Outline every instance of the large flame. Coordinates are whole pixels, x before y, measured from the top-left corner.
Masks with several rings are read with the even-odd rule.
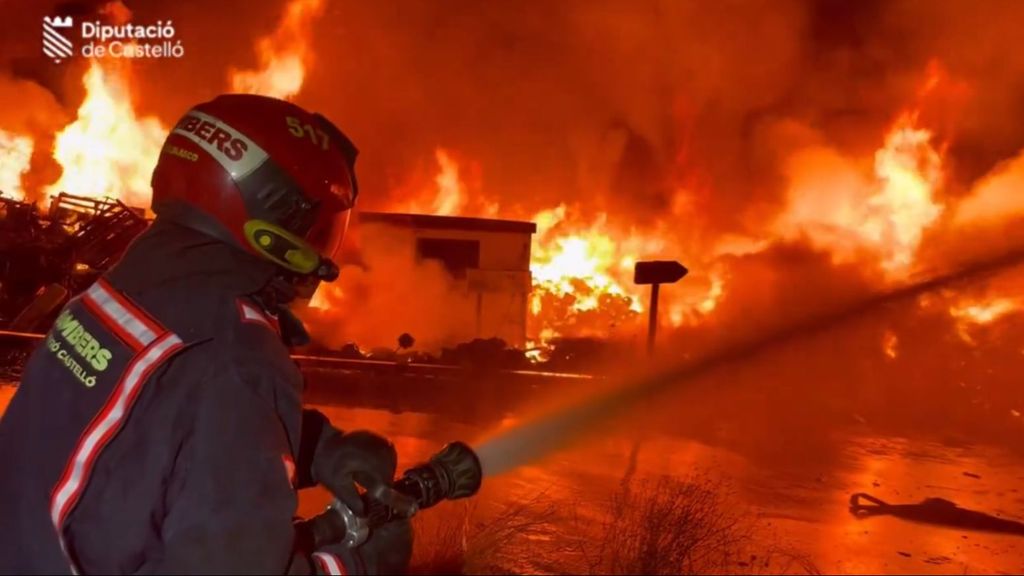
[[[555,336],[607,335],[643,326],[648,290],[632,283],[633,266],[639,259],[683,259],[690,254],[711,254],[693,265],[700,277],[684,279],[684,288],[663,291],[661,322],[674,326],[699,323],[714,315],[727,291],[728,266],[716,258],[734,249],[717,249],[729,243],[721,237],[713,247],[689,245],[679,238],[674,212],[640,229],[617,226],[603,212],[565,203],[544,209],[540,206],[500,212],[501,217],[536,221],[538,228],[530,254],[533,289],[529,302],[530,336],[538,345]],[[785,170],[789,177],[788,202],[778,219],[765,230],[757,242],[738,248],[743,253],[758,252],[777,238],[805,239],[837,260],[867,259],[893,279],[912,271],[917,251],[927,231],[938,223],[943,213],[944,155],[931,129],[922,125],[920,113],[912,110],[897,115],[874,154],[855,157],[825,146],[808,147],[791,156]],[[83,79],[87,94],[75,120],[57,135],[53,155],[63,169],[61,179],[44,191],[51,195],[61,191],[94,197],[114,196],[133,206],[149,206],[149,178],[167,130],[155,117],[138,118],[133,107],[127,67],[92,62]],[[291,0],[276,31],[258,41],[259,69],[231,73],[232,89],[288,98],[300,91],[312,54],[307,37],[310,21],[324,10],[324,0]],[[499,203],[485,194],[475,176],[480,170],[454,150],[438,147],[433,153],[437,171],[389,209],[454,216],[498,217]],[[996,213],[1021,210],[1016,187],[1024,162],[1019,158],[982,180],[977,193],[960,203],[957,218],[975,221]],[[973,329],[1009,317],[1024,305],[1012,295],[1001,291],[986,299],[961,299],[948,307],[965,339]],[[21,177],[29,168],[34,141],[26,135],[0,131],[0,188],[7,196],[22,197]],[[313,305],[325,308],[344,304],[344,296],[338,286],[318,293]],[[898,338],[887,332],[882,345],[887,356],[896,357]],[[686,203],[686,194],[680,191],[672,203]],[[929,81],[924,92],[934,89],[935,81]]]
[[[63,169],[62,177],[45,191],[49,195],[65,192],[82,196],[119,198],[127,204],[136,207],[148,207],[150,203],[150,179],[168,129],[155,117],[138,118],[133,107],[129,81],[124,67],[116,66],[107,67],[94,60],[83,78],[87,96],[79,109],[77,119],[61,131],[56,137],[54,156]]]
[[[259,68],[251,70],[233,70],[230,75],[231,89],[236,92],[251,93],[286,99],[295,96],[302,88],[307,68],[312,60],[309,31],[313,22],[323,11],[325,4],[324,0],[292,0],[286,7],[283,17],[275,31],[260,39],[257,44]]]
[[[156,117],[137,117],[133,106],[128,65],[93,60],[83,79],[87,97],[79,108],[77,119],[57,134],[53,156],[63,169],[61,178],[44,192],[50,196],[63,192],[82,196],[118,198],[130,206],[148,207],[150,203],[150,178],[168,130]],[[323,10],[323,0],[293,0],[288,6],[277,30],[257,43],[261,67],[258,71],[236,71],[231,77],[232,89],[285,98],[292,96],[301,89],[307,64],[311,57],[308,39],[309,22]],[[0,168],[0,179],[6,178],[13,165],[31,151],[30,142],[3,140],[5,163]],[[6,154],[8,146],[16,146],[14,154]]]
[[[885,137],[883,145],[874,155],[873,173],[864,175],[854,161],[826,148],[813,148],[800,151],[791,158],[788,167],[790,179],[790,204],[776,223],[776,230],[784,237],[803,236],[816,246],[832,253],[836,260],[849,260],[871,252],[884,270],[893,275],[907,271],[911,266],[925,230],[937,221],[944,207],[935,196],[943,181],[942,156],[932,143],[932,132],[918,126],[918,113],[910,112],[900,115]]]
[[[25,194],[21,181],[22,175],[28,172],[34,143],[31,137],[7,132],[0,130],[0,195],[18,200],[24,199]]]
[[[876,246],[883,247],[884,265],[890,269],[904,269],[911,265],[924,230],[934,223],[941,214],[944,207],[934,197],[943,180],[942,158],[932,144],[932,133],[928,130],[916,127],[918,114],[903,114],[886,137],[885,144],[875,155],[875,173],[882,189],[868,200],[868,208],[871,214],[866,222],[868,238]]]
[[[540,344],[557,336],[600,336],[635,329],[647,304],[647,288],[632,284],[633,268],[638,260],[674,253],[680,248],[669,243],[670,227],[664,223],[647,229],[620,229],[612,225],[604,212],[581,217],[581,207],[563,204],[534,213],[518,214],[506,212],[501,216],[532,221],[538,226],[532,244],[530,268],[534,282],[529,304],[529,335]],[[466,183],[455,152],[439,147],[435,152],[437,171],[429,186],[408,186],[402,189],[401,199],[392,206],[391,210],[446,215],[494,217],[499,207],[477,188]],[[675,326],[697,321],[713,311],[724,290],[722,275],[709,275],[707,291],[687,299],[668,297],[661,321]],[[323,307],[330,289],[325,287],[314,302]]]
[[[465,183],[460,175],[460,167],[458,162],[450,151],[444,148],[436,148],[435,153],[435,158],[437,165],[437,172],[433,179],[434,188],[422,190],[400,203],[395,208],[400,211],[414,213],[420,213],[449,216],[454,215],[465,215],[469,199]]]

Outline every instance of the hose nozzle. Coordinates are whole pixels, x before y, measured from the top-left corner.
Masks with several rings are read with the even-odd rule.
[[[408,470],[391,486],[380,486],[363,496],[367,514],[365,518],[357,516],[338,499],[323,513],[298,525],[300,537],[310,551],[324,545],[339,542],[350,548],[358,546],[365,541],[370,530],[394,519],[412,517],[420,510],[432,507],[441,501],[465,498],[476,494],[482,484],[482,468],[478,455],[464,442],[452,442],[425,462]]]
[[[415,499],[419,509],[429,508],[444,500],[453,500],[473,496],[479,489],[482,482],[482,468],[478,457],[468,445],[462,442],[452,442],[433,456],[425,463],[407,470],[395,484],[394,489]]]

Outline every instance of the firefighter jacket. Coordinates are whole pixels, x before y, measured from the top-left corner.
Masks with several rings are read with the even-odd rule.
[[[311,483],[303,440],[302,379],[278,333],[276,319],[254,297],[275,273],[271,265],[194,231],[159,220],[133,243],[119,263],[66,305],[42,343],[30,357],[19,386],[0,424],[0,573],[94,574],[285,573],[299,565],[328,572],[343,570],[337,557],[321,553],[294,561],[296,489]],[[319,427],[318,433],[337,434],[317,413],[305,420]]]

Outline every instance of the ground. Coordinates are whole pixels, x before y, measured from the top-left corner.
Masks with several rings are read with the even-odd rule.
[[[457,568],[473,571],[585,571],[612,519],[617,530],[651,520],[642,513],[643,505],[655,502],[660,510],[675,497],[675,492],[645,493],[661,477],[676,478],[680,497],[699,499],[709,507],[681,510],[691,526],[703,523],[742,535],[742,543],[723,534],[701,541],[690,556],[697,558],[702,546],[727,547],[731,569],[744,572],[905,573],[1017,573],[1024,569],[1024,551],[1020,537],[914,523],[891,517],[857,518],[848,511],[849,495],[863,491],[891,503],[915,503],[927,498],[944,498],[967,508],[1011,519],[1021,511],[1024,497],[1017,487],[1024,478],[1024,460],[995,448],[866,436],[831,438],[828,458],[805,457],[781,460],[775,465],[725,449],[674,436],[650,434],[639,439],[612,434],[497,478],[487,479],[475,505],[445,504],[422,513],[416,558],[437,564],[454,553]],[[394,439],[404,467],[424,458],[448,440],[478,438],[483,431],[480,426],[456,423],[443,416],[317,405],[338,427],[374,429]],[[316,490],[301,495],[300,514],[313,515],[327,503],[327,494]],[[0,384],[0,408],[5,408],[15,388]],[[622,509],[624,480],[634,489]],[[590,571],[616,571],[608,565]]]

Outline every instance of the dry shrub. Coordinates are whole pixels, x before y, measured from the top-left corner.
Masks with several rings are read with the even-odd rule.
[[[557,507],[543,492],[528,499],[503,505],[495,514],[484,514],[476,501],[461,503],[446,503],[448,509],[439,514],[424,515],[415,519],[416,541],[411,569],[414,574],[501,574],[528,569],[523,563],[523,551],[529,551],[532,556],[535,542],[554,542],[556,531],[554,517]]]
[[[705,475],[697,474],[686,479],[666,477],[633,481],[627,476],[609,500],[606,512],[595,536],[583,536],[577,546],[587,572],[593,574],[632,574],[791,573],[819,573],[810,560],[781,546],[763,543],[764,538],[758,539],[759,521],[744,508],[731,503],[731,491],[718,480]]]
[[[610,574],[743,574],[820,573],[808,558],[787,548],[768,530],[768,526],[745,506],[736,503],[731,488],[716,477],[699,473],[686,478],[663,477],[634,480],[635,468],[629,467],[618,486],[604,502],[574,502],[550,499],[545,492],[483,512],[480,501],[448,502],[415,519],[416,539],[411,572],[418,574],[498,574],[527,572]],[[577,511],[598,511],[584,521]]]

